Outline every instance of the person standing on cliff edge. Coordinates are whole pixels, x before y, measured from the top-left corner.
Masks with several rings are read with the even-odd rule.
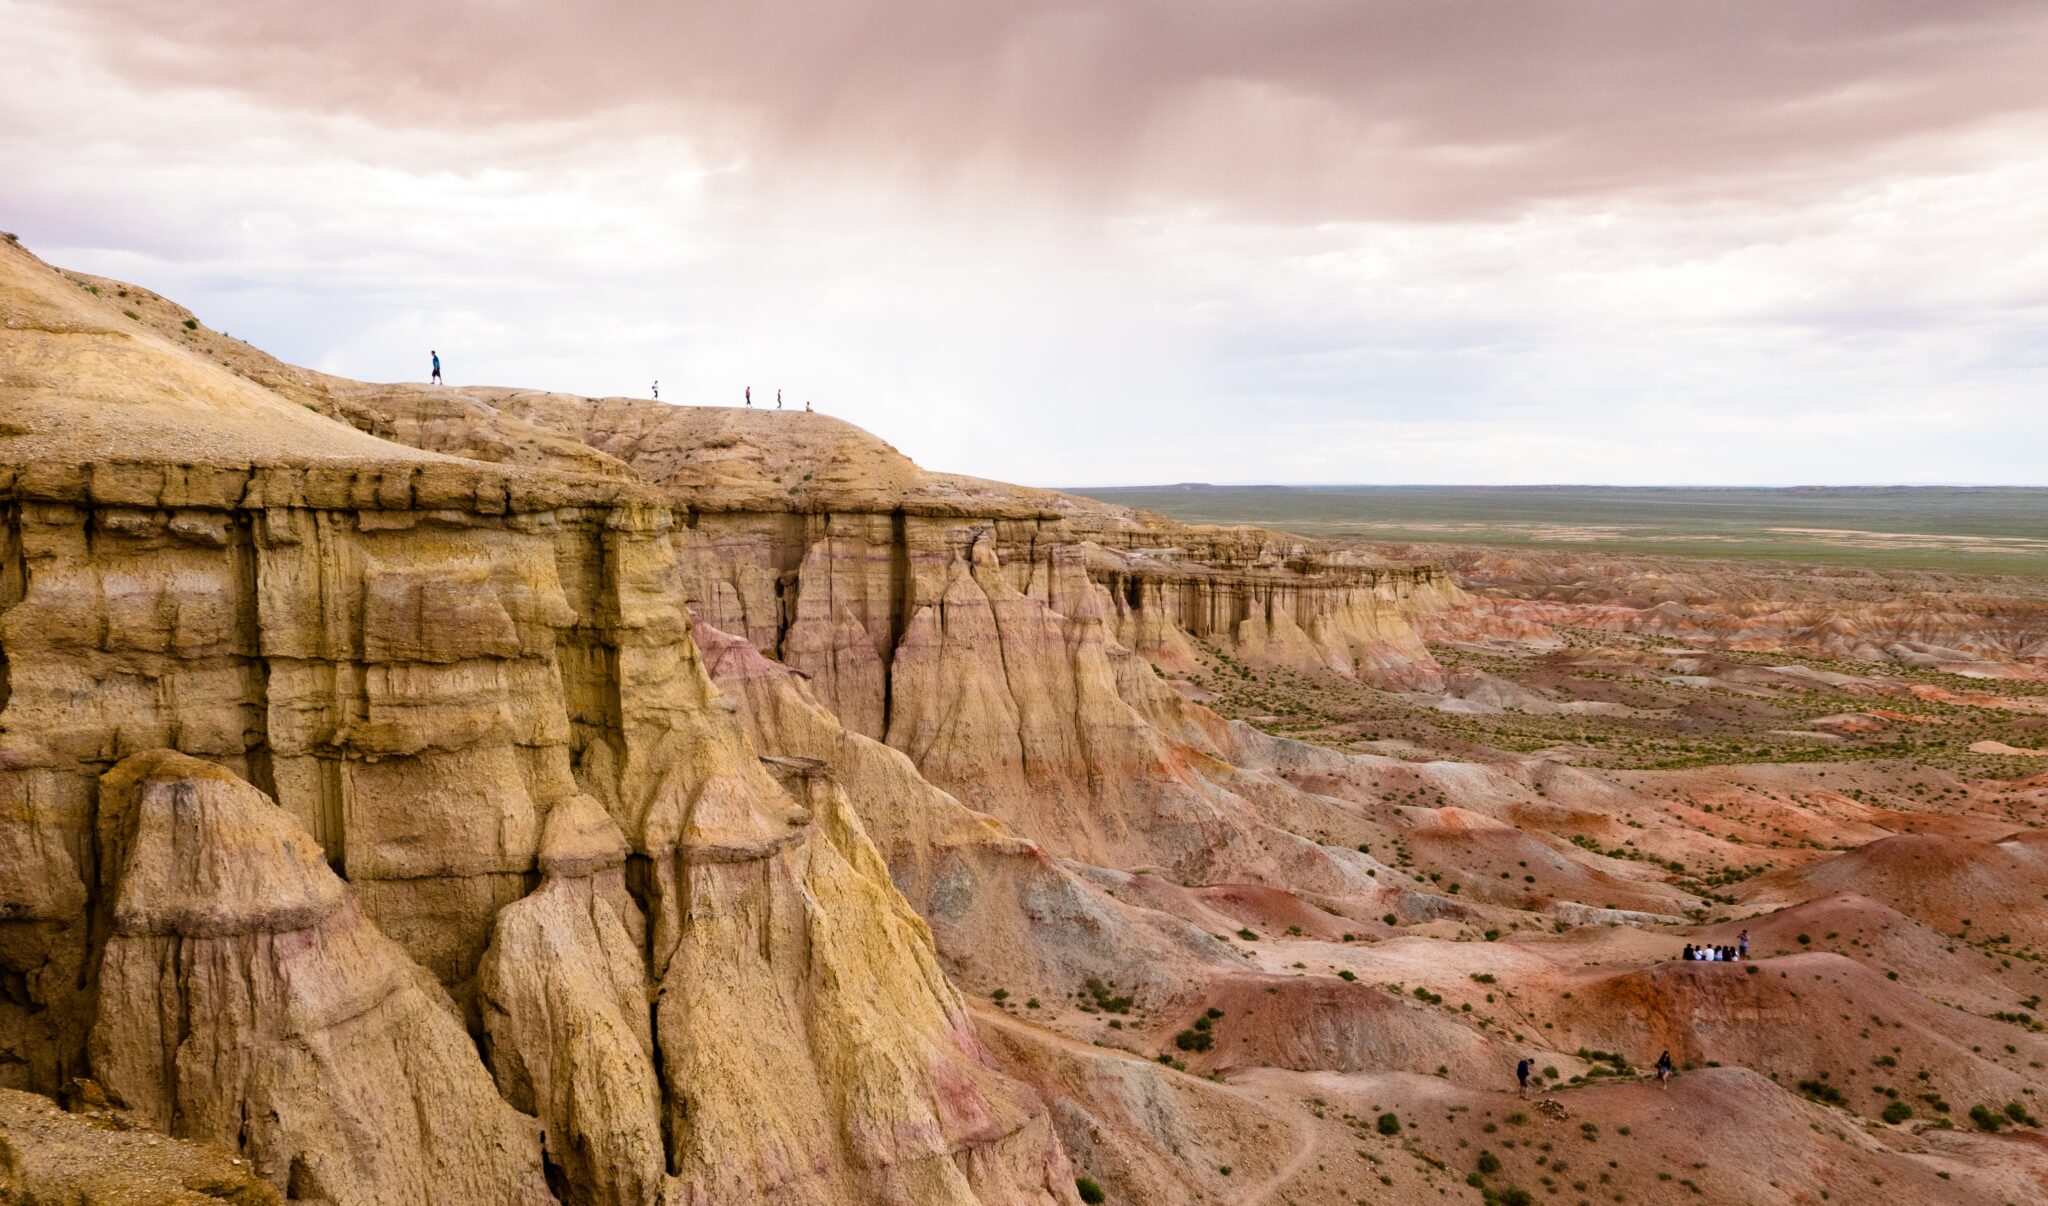
[[[652,382],[651,388],[651,392],[653,400],[659,400],[659,381],[657,379]]]
[[[431,383],[443,384],[441,363],[438,356],[438,351],[430,349],[431,365]]]
[[[745,387],[744,394],[745,405],[750,408],[751,406],[751,385]]]

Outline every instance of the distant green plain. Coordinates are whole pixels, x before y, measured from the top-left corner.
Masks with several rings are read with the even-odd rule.
[[[1378,541],[1574,549],[1646,555],[1784,560],[1823,565],[2048,576],[2048,488],[1710,488],[1374,486],[1252,487],[1173,486],[1097,488],[1070,491],[1087,497],[1157,511],[1184,522],[1259,525],[1313,536]]]

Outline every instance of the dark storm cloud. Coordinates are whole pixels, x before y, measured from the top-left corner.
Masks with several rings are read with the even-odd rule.
[[[501,123],[556,123],[570,140],[672,131],[758,180],[862,179],[931,189],[1044,195],[1086,211],[1182,206],[1226,216],[1292,220],[1489,218],[1549,201],[1594,198],[1745,198],[1938,164],[1944,135],[2047,108],[2048,6],[2029,0],[1500,0],[1484,4],[1454,0],[1144,0],[1091,4],[903,0],[722,3],[352,0],[66,0],[63,9],[98,21],[111,62],[136,85],[200,85],[447,135],[442,153],[465,162],[462,134]]]

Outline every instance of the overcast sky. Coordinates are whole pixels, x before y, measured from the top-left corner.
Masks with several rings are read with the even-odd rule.
[[[1113,0],[745,0],[550,0],[0,0],[0,224],[49,261],[144,283],[287,360],[370,380],[422,379],[437,347],[451,381],[642,395],[658,376],[665,401],[735,404],[744,385],[861,422],[928,466],[1050,486],[1166,482],[2048,482],[2048,5],[2034,0]]]

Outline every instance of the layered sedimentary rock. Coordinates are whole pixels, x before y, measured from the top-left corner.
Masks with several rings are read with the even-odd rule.
[[[1000,988],[1064,995],[1090,977],[1118,981],[1149,998],[1178,989],[1177,971],[1191,964],[1222,968],[1236,959],[1221,942],[1184,921],[1119,899],[992,816],[974,812],[924,778],[905,754],[845,727],[815,696],[803,675],[762,655],[746,639],[698,623],[696,632],[714,680],[742,705],[742,715],[759,749],[827,763],[851,796],[862,801],[861,815],[905,897],[936,933],[938,949],[952,975],[984,993]]]
[[[705,672],[688,625],[684,524],[666,500],[608,470],[532,447],[496,466],[391,444],[333,421],[328,385],[308,375],[281,393],[117,312],[13,247],[0,248],[0,406],[0,967],[0,1082],[51,1091],[87,1071],[158,1125],[240,1146],[277,1188],[344,1201],[446,1200],[636,1202],[1051,1202],[1072,1200],[1072,1178],[1036,1095],[997,1073],[843,792],[817,776],[778,782]],[[442,433],[424,409],[392,434]]]
[[[588,796],[578,796],[549,813],[541,851],[544,881],[536,891],[500,911],[477,980],[490,1065],[505,1099],[540,1120],[559,1198],[568,1203],[646,1203],[658,1200],[667,1171],[641,916],[623,884],[623,868],[630,849],[613,820]]]
[[[112,883],[104,902],[89,1061],[93,1076],[140,1118],[168,1132],[242,1150],[264,1178],[295,1196],[365,1204],[403,1200],[482,1203],[548,1202],[536,1127],[497,1095],[441,987],[364,919],[307,834],[254,788],[211,763],[165,752],[133,756],[110,772],[101,790],[97,837]]]

